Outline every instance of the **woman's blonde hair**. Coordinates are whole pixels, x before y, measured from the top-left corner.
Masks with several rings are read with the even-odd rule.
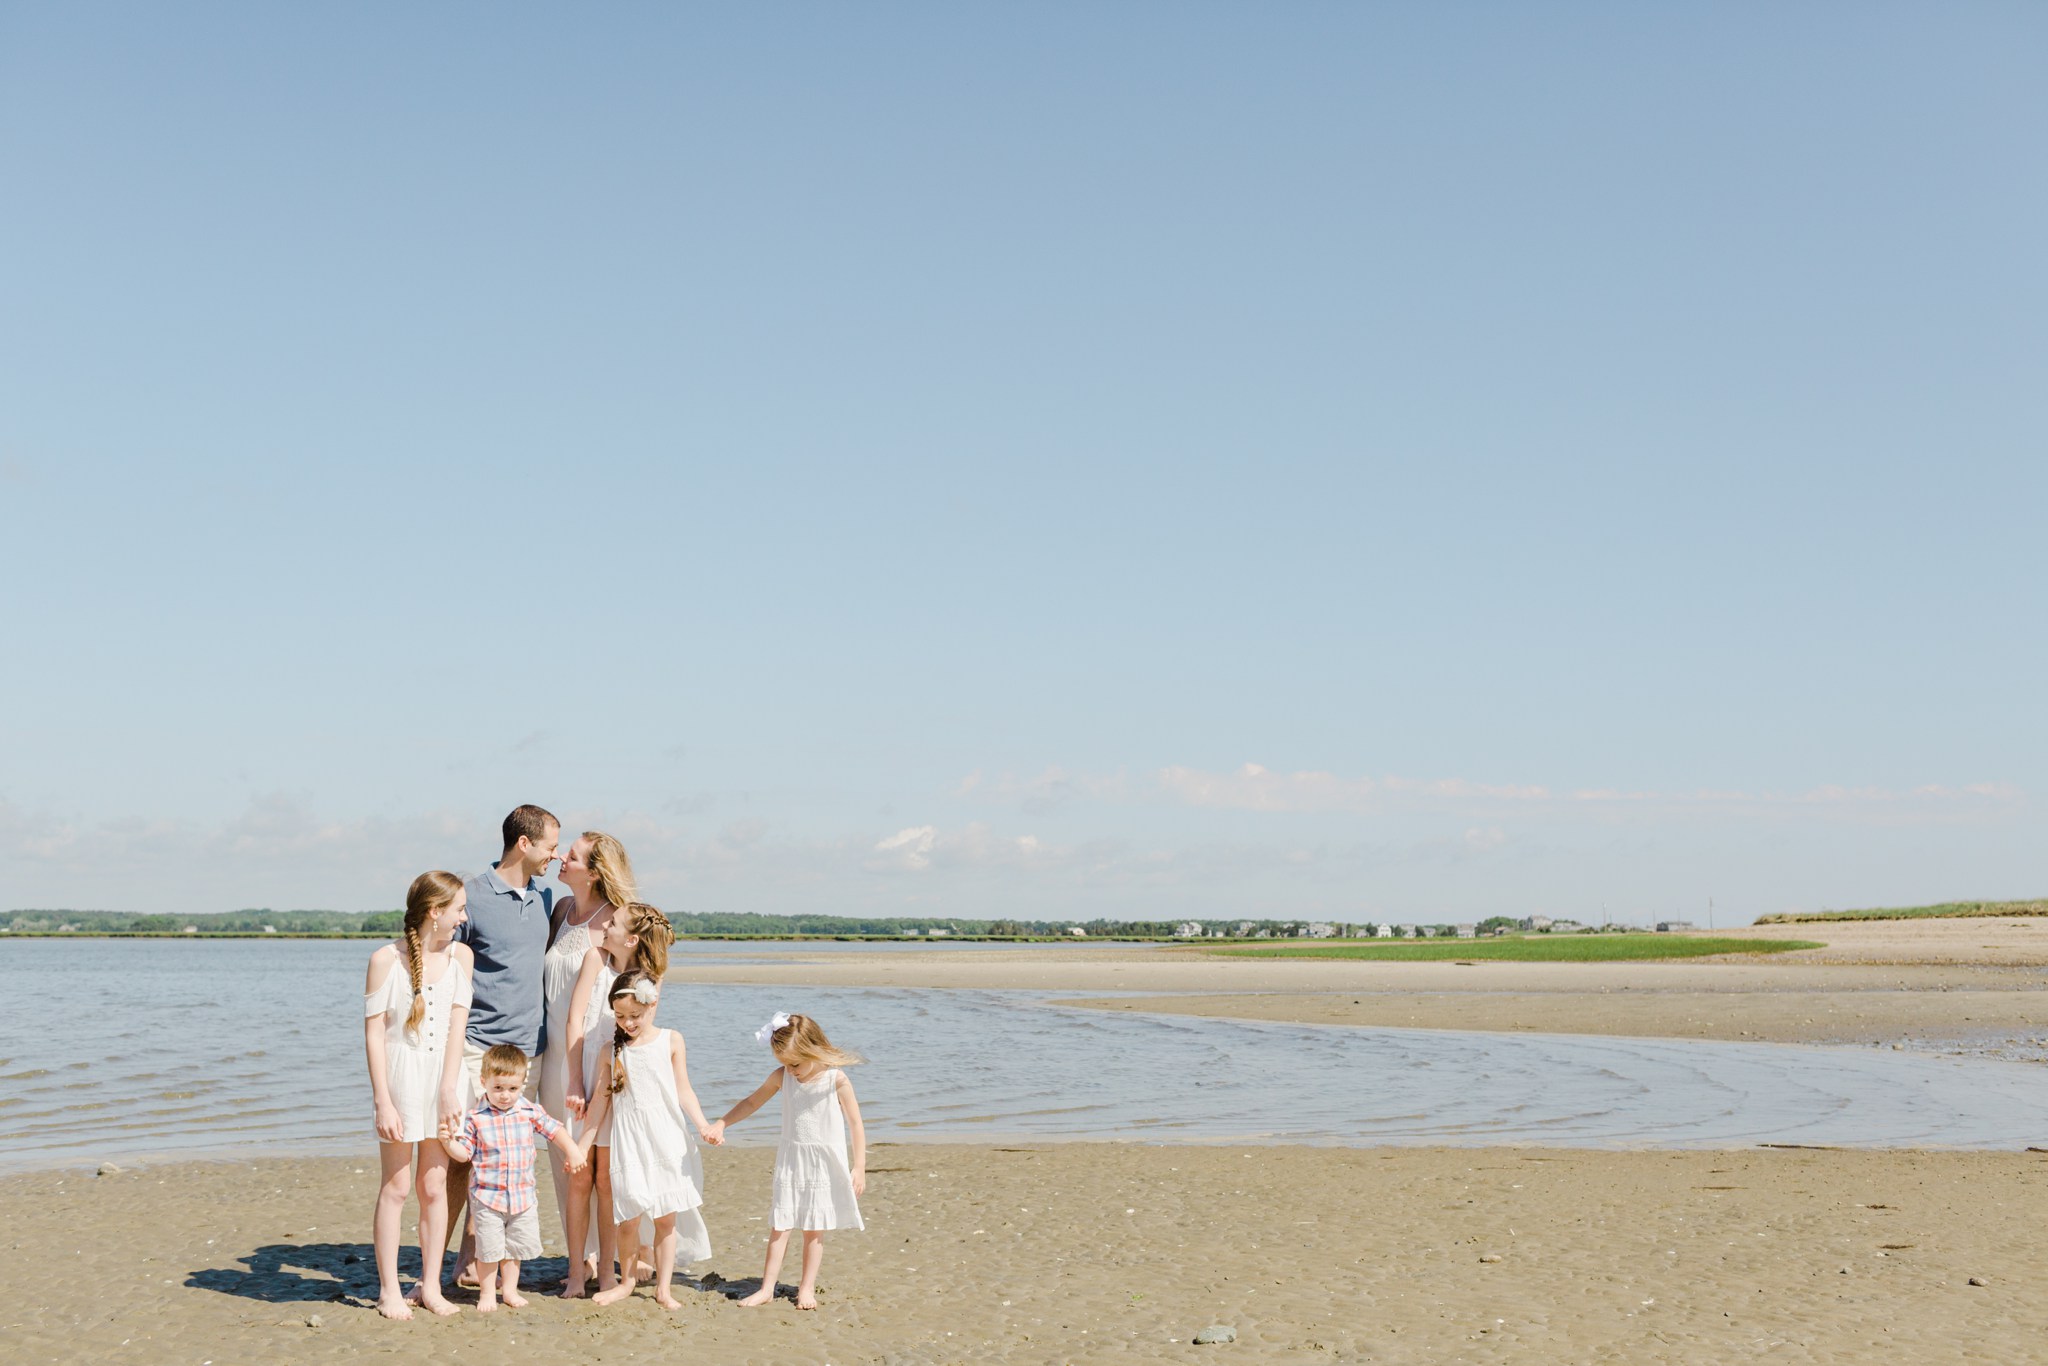
[[[663,912],[648,903],[633,901],[620,906],[614,914],[621,918],[626,932],[636,937],[628,970],[638,970],[658,984],[666,975],[670,947],[675,937],[673,927]]]
[[[813,1017],[791,1013],[787,1023],[773,1031],[770,1041],[770,1048],[779,1059],[786,1057],[798,1065],[815,1062],[838,1067],[857,1065],[866,1062],[864,1056],[834,1046]]]
[[[581,837],[592,842],[587,861],[590,870],[592,891],[605,902],[615,907],[623,907],[637,900],[637,888],[631,863],[621,842],[607,833],[599,831],[584,831]]]
[[[659,980],[635,968],[628,968],[614,979],[608,991],[607,1003],[614,1005],[615,1027],[614,1031],[612,1069],[608,1092],[615,1095],[627,1085],[627,1076],[622,1052],[628,1045],[628,1037],[616,1021],[615,1003],[622,997],[634,996],[636,987],[643,982],[650,982],[658,996]]]
[[[415,1037],[425,1015],[426,1005],[423,993],[423,930],[433,914],[446,908],[463,889],[463,881],[450,872],[433,870],[421,874],[413,880],[408,890],[402,932],[405,946],[412,1001],[405,1025],[407,1035]]]

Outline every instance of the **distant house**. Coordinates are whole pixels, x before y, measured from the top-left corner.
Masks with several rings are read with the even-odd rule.
[[[1476,938],[1476,925],[1471,923],[1462,923],[1455,926],[1456,937],[1466,939]]]
[[[1586,928],[1582,923],[1571,919],[1554,919],[1549,926],[1551,933],[1569,933],[1578,932]]]
[[[1256,927],[1253,922],[1247,920],[1236,923],[1233,933],[1238,937],[1250,936]]]
[[[263,933],[268,934],[276,934],[278,931],[274,925],[265,925],[263,928]]]
[[[1086,937],[1086,930],[1080,927],[1070,927],[1068,931],[1069,935],[1075,937]]]
[[[1309,924],[1306,931],[1310,937],[1319,938],[1331,938],[1337,936],[1337,928],[1334,924],[1323,922]]]
[[[1696,929],[1694,923],[1687,920],[1666,920],[1657,922],[1655,928],[1658,933],[1683,932],[1689,932]]]
[[[1403,924],[1396,927],[1396,937],[1405,938],[1418,938],[1418,927],[1413,924]]]
[[[1540,915],[1533,915],[1518,922],[1522,930],[1537,932],[1544,932],[1552,929],[1554,923],[1551,917]]]
[[[946,937],[950,935],[950,930],[946,928],[934,927],[925,931],[926,937]]]
[[[1183,922],[1177,926],[1174,933],[1176,938],[1197,938],[1203,936],[1203,927],[1196,921]]]
[[[189,935],[196,935],[198,932],[198,927],[195,925],[188,925],[183,928],[183,933]]]
[[[1380,938],[1389,938],[1394,936],[1395,930],[1391,924],[1383,923],[1376,926],[1373,931],[1373,937]]]

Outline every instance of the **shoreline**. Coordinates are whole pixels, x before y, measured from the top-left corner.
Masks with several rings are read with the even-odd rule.
[[[981,951],[969,957],[899,951],[884,955],[845,951],[809,959],[797,954],[773,963],[696,959],[679,952],[668,977],[676,982],[1049,991],[1060,1004],[1092,1009],[1183,1014],[1286,1023],[1900,1047],[1999,1057],[2048,1057],[2048,934],[2026,917],[1957,921],[1854,922],[1832,927],[1823,948],[1770,955],[1606,963],[1536,963],[1486,960],[1418,962],[1296,958],[1226,958],[1180,948],[1072,947]],[[1800,938],[1811,925],[1747,927],[1740,937]]]

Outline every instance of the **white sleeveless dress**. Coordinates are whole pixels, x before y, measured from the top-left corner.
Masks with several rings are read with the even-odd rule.
[[[581,1139],[583,1126],[568,1114],[566,1102],[570,1007],[583,960],[593,945],[588,925],[564,925],[544,956],[543,973],[546,1042],[540,1065],[538,1089],[542,1109],[569,1127],[571,1138]],[[548,1154],[562,1228],[567,1229],[569,1184],[566,1161],[560,1150],[549,1144]],[[586,1255],[595,1256],[598,1250],[596,1219],[600,1217],[593,1191],[586,1237]]]
[[[851,1178],[845,1122],[835,1089],[843,1072],[830,1068],[809,1082],[798,1081],[794,1069],[784,1065],[781,1090],[782,1122],[773,1177],[770,1223],[773,1229],[831,1230],[864,1228]]]
[[[695,1131],[681,1109],[670,1057],[669,1030],[657,1029],[643,1042],[620,1049],[627,1075],[626,1087],[610,1097],[613,1120],[610,1167],[615,1219],[622,1221],[675,1214],[678,1237],[677,1265],[708,1258],[712,1252],[708,1231],[701,1214],[703,1181],[701,1154]]]
[[[609,1000],[609,991],[618,974],[607,959],[600,962],[586,1016],[582,1071],[588,1089],[586,1100],[594,1099],[597,1089],[608,1084],[608,1078],[600,1077],[597,1070],[606,1045],[613,1042],[616,1022]],[[608,1108],[594,1139],[596,1146],[607,1147],[611,1144],[612,1114]],[[585,1131],[580,1121],[572,1125],[572,1135],[580,1139]]]
[[[385,1050],[389,1091],[403,1127],[400,1141],[414,1143],[439,1138],[439,1096],[449,1037],[450,1014],[457,1005],[467,1010],[473,1001],[470,975],[453,953],[447,955],[438,979],[422,982],[425,1012],[416,1035],[408,1035],[405,1024],[414,998],[406,959],[402,950],[381,986],[365,995],[365,1018],[385,1016]]]

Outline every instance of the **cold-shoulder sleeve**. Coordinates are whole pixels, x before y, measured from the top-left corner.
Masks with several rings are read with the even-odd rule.
[[[377,988],[366,993],[364,997],[364,1010],[366,1019],[387,1013],[393,1006],[394,984],[401,975],[395,963]]]
[[[459,975],[451,1001],[451,1008],[460,1008],[467,1011],[473,1006],[473,980],[471,972],[458,960],[450,964]]]

